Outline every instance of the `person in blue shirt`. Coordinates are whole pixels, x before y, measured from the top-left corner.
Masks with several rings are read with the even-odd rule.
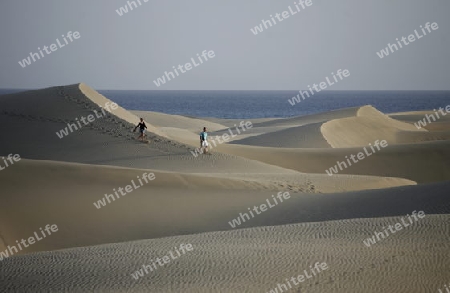
[[[207,153],[208,151],[208,147],[209,145],[207,139],[208,134],[207,133],[207,128],[205,127],[204,126],[203,131],[200,135],[200,149],[202,152],[203,153]]]

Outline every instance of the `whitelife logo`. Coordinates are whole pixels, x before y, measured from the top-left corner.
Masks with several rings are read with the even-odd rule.
[[[208,149],[211,150],[213,149],[213,144],[215,148],[216,146],[228,142],[231,138],[235,137],[239,134],[241,134],[241,132],[236,124],[234,124],[235,128],[237,134],[233,133],[232,128],[228,128],[229,135],[225,133],[221,136],[217,136],[211,140],[207,140],[212,142],[210,143],[209,144]],[[253,127],[252,122],[248,121],[241,121],[239,125],[243,132]],[[198,157],[198,155],[203,153],[203,151],[201,148],[197,148],[193,151],[190,151],[191,153],[194,157]],[[215,142],[217,141],[218,143]]]
[[[420,130],[422,127],[426,127],[429,122],[430,123],[432,123],[431,119],[433,119],[433,122],[436,122],[439,118],[440,120],[441,116],[439,116],[439,112],[441,113],[442,117],[448,115],[446,114],[450,113],[450,105],[447,105],[445,108],[446,113],[445,111],[444,113],[444,108],[440,107],[438,110],[440,111],[438,112],[435,108],[433,114],[426,114],[424,119],[418,121],[415,123],[413,124],[417,127],[416,128]],[[428,119],[428,123],[427,122]]]
[[[187,244],[182,243],[179,248],[175,247],[174,250],[176,253],[176,256],[171,249],[168,253],[168,254],[160,258],[156,258],[154,262],[152,259],[152,263],[148,265],[142,265],[142,268],[138,270],[131,274],[132,278],[136,280],[137,280],[141,277],[144,277],[144,275],[157,270],[159,267],[163,267],[165,264],[169,264],[172,260],[170,259],[175,260],[181,256],[186,254],[186,253],[194,250],[193,245],[189,243]],[[179,250],[181,250],[181,254]]]
[[[43,50],[48,55],[58,50],[58,48],[62,48],[69,44],[69,43],[66,38],[66,37],[70,40],[70,44],[71,43],[75,40],[79,39],[81,37],[80,33],[76,30],[73,34],[70,30],[66,36],[62,35],[64,42],[63,44],[59,39],[55,39],[57,44],[54,43],[49,46],[43,46],[42,50],[39,46],[38,49],[39,53],[36,53],[30,52],[30,56],[23,60],[18,62],[21,67],[24,68],[27,66],[31,65],[31,59],[34,63],[35,62],[40,59],[45,57],[47,55],[44,55]]]
[[[400,50],[404,46],[402,45],[406,46],[416,41],[416,37],[418,39],[417,40],[422,38],[427,35],[427,30],[429,34],[430,33],[435,30],[439,29],[438,23],[434,22],[430,24],[430,22],[427,22],[424,29],[421,24],[420,28],[423,34],[422,36],[417,30],[414,30],[414,34],[411,34],[407,37],[402,36],[401,41],[397,38],[396,37],[397,44],[392,44],[388,43],[388,46],[380,51],[376,53],[380,59],[389,56],[390,53],[389,50],[393,53]]]
[[[197,58],[200,63],[196,63],[195,59],[193,57],[191,58],[192,64],[189,62],[184,65],[178,65],[176,69],[174,65],[173,67],[175,74],[173,72],[169,71],[170,72],[165,71],[164,75],[162,77],[158,77],[157,80],[153,81],[157,87],[159,87],[169,81],[176,78],[176,77],[180,75],[180,74],[177,70],[177,68],[179,69],[181,73],[185,73],[193,68],[192,66],[197,67],[206,62],[210,59],[207,58],[213,59],[215,56],[215,52],[211,50],[208,53],[205,49],[201,55],[197,53]],[[166,82],[166,78],[167,76],[167,80]]]
[[[5,160],[5,157],[2,157],[3,163],[3,165],[0,161],[0,171],[1,171],[11,166],[17,162],[18,162],[21,160],[20,155],[16,154],[15,155],[9,154]]]
[[[339,162],[338,160],[336,165],[324,171],[330,176],[333,176],[333,174],[337,174],[339,172],[339,168],[342,172],[345,168],[352,166],[352,160],[354,164],[355,164],[362,160],[363,160],[367,157],[371,156],[373,154],[377,152],[374,148],[375,146],[378,151],[380,151],[381,150],[380,145],[383,149],[384,148],[388,146],[388,144],[386,140],[381,140],[383,141],[376,140],[373,147],[371,143],[368,144],[373,152],[372,153],[368,151],[366,147],[363,148],[365,155],[363,152],[359,152],[357,155],[351,154],[349,159],[347,155],[345,157],[348,164],[348,165],[343,161]],[[358,159],[355,158],[357,157]]]
[[[105,114],[105,108],[110,114],[112,110],[116,110],[118,108],[118,104],[114,103],[106,102],[105,107],[101,107],[101,111],[104,115],[100,114],[95,110],[93,110],[95,116],[92,114],[88,115],[87,117],[81,116],[80,119],[76,118],[74,123],[68,123],[66,127],[55,133],[61,139],[67,136],[71,133],[80,129],[84,126],[89,125],[87,124],[92,123],[97,119],[102,118],[107,116],[106,112]],[[81,124],[80,121],[83,122],[84,125]],[[77,125],[75,123],[76,121]]]
[[[254,206],[253,208],[248,208],[249,213],[253,217],[249,218],[251,217],[246,213],[239,213],[239,217],[235,218],[228,222],[231,227],[235,228],[245,222],[246,222],[246,217],[248,221],[249,220],[255,217],[255,216],[252,211],[252,210],[258,215],[268,210],[269,207],[269,209],[274,207],[283,202],[283,199],[286,200],[290,199],[290,193],[288,192],[278,192],[276,197],[272,194],[273,206],[269,200],[271,199],[266,199],[267,205],[265,203],[258,206]],[[241,221],[242,218],[242,222]]]
[[[0,261],[7,258],[12,256],[15,253],[17,253],[23,249],[22,246],[26,248],[35,243],[38,241],[42,240],[53,233],[55,233],[59,230],[56,224],[51,225],[47,224],[44,229],[40,228],[40,233],[38,232],[34,232],[33,236],[35,237],[31,236],[27,239],[21,239],[21,241],[16,240],[17,246],[17,247],[14,245],[10,246],[8,245],[6,250],[0,252]],[[19,250],[17,248],[18,246]]]
[[[408,221],[407,223],[402,216],[401,221],[402,222],[398,222],[393,225],[388,225],[388,227],[387,228],[383,227],[384,231],[382,232],[374,232],[374,236],[365,240],[363,240],[364,245],[368,246],[366,247],[371,247],[371,246],[397,232],[402,230],[402,229],[414,224],[421,219],[425,218],[425,216],[426,216],[424,211],[420,211],[418,212],[414,211],[411,213],[411,217],[408,213],[407,215]],[[391,233],[390,235],[388,231],[388,229]],[[414,218],[414,221],[411,219]]]
[[[139,176],[137,176],[138,182],[139,180],[140,185],[136,185],[135,181],[131,179],[131,184],[124,187],[125,188],[119,187],[116,191],[115,187],[113,190],[115,195],[111,194],[105,194],[103,198],[95,203],[96,202],[93,203],[96,208],[99,209],[106,206],[108,204],[106,203],[111,203],[111,199],[113,201],[120,198],[120,196],[124,196],[131,193],[135,190],[143,186],[144,185],[143,180],[147,184],[156,178],[154,173],[143,173],[142,178]]]
[[[298,286],[301,283],[316,276],[322,272],[328,269],[329,269],[328,264],[325,262],[321,263],[317,262],[313,265],[310,265],[310,268],[303,271],[304,274],[299,274],[301,275],[291,277],[290,279],[286,278],[286,282],[284,283],[278,283],[276,287],[268,292],[266,293],[282,293],[286,291],[288,291],[293,288],[292,284],[290,283],[292,282],[294,286]]]
[[[317,84],[315,82],[312,86],[308,85],[309,92],[307,91],[301,91],[301,89],[297,95],[298,96],[293,97],[287,101],[293,106],[310,97],[309,91],[310,92],[312,97],[315,93],[318,93],[326,89],[330,86],[330,87],[342,80],[350,76],[350,71],[346,69],[345,70],[339,69],[335,75],[334,72],[331,73],[333,78],[334,82],[330,80],[331,79],[327,76],[324,81],[321,82]],[[335,76],[337,75],[339,79]]]
[[[266,30],[271,27],[277,24],[276,18],[279,22],[281,22],[298,13],[304,10],[308,7],[312,6],[312,0],[299,0],[298,3],[294,1],[295,7],[297,9],[293,9],[291,6],[287,6],[289,11],[284,11],[281,13],[277,13],[275,14],[275,19],[271,14],[269,20],[262,20],[261,24],[250,29],[253,34],[256,35],[263,32],[265,28]]]
[[[138,8],[138,5],[137,5],[138,2],[139,4],[139,7],[143,5],[142,2],[146,3],[150,1],[148,0],[137,0],[137,2],[136,4],[136,2],[136,1],[127,1],[127,5],[123,6],[116,10],[117,14],[120,16],[122,16],[127,13],[132,11],[136,8]],[[129,8],[131,10],[128,10],[128,6]]]

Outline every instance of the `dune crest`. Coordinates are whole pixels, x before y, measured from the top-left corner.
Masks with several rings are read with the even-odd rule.
[[[84,96],[85,96],[100,107],[104,107],[105,104],[109,102],[112,103],[112,101],[108,99],[84,83],[78,84],[78,88]],[[119,118],[128,122],[136,126],[139,121],[139,117],[135,115],[129,111],[119,106],[114,111],[108,110],[111,113]],[[156,127],[152,125],[147,122],[148,131],[163,137],[168,137]]]
[[[357,112],[357,116],[332,120],[325,123],[321,126],[321,131],[325,139],[334,148],[339,148],[360,147],[365,146],[377,140],[385,140],[390,144],[394,144],[399,143],[398,138],[398,134],[403,131],[416,132],[426,132],[426,130],[419,130],[413,125],[393,119],[379,111],[370,105],[361,107]]]

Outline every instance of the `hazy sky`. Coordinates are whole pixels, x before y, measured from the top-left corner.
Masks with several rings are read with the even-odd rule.
[[[308,84],[319,83],[338,69],[349,69],[351,76],[328,89],[335,90],[450,90],[450,17],[450,0],[312,0],[313,5],[255,36],[250,30],[272,15],[288,10],[288,6],[294,7],[294,0],[200,0],[182,1],[178,0],[162,1],[150,0],[121,17],[115,11],[128,3],[123,0],[93,1],[89,0],[67,1],[53,0],[24,0],[20,1],[2,1],[0,5],[0,88],[38,88],[84,82],[96,89],[201,90],[305,90]],[[179,76],[158,88],[152,81],[179,64],[184,64],[204,50],[214,50],[215,58]],[[437,22],[440,28],[381,60],[376,53],[398,38],[410,35],[427,22]],[[80,38],[24,68],[17,62],[29,56],[30,52],[38,52],[38,47],[49,46],[69,31],[79,31]]]

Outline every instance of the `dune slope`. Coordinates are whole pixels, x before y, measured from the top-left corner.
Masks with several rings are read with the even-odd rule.
[[[27,256],[18,256],[5,261],[5,265],[0,267],[0,282],[6,292],[35,292],[51,290],[59,292],[163,292],[268,292],[292,277],[297,277],[316,263],[326,262],[328,269],[316,275],[296,284],[292,283],[292,292],[310,292],[367,293],[390,292],[402,293],[419,292],[435,292],[448,282],[450,261],[448,257],[450,234],[441,231],[448,231],[449,215],[429,215],[369,248],[362,242],[376,231],[382,231],[384,227],[400,222],[401,218],[358,219],[255,228],[148,240],[40,253]],[[192,245],[193,251],[187,252],[163,266],[148,274],[142,271],[142,276],[136,281],[131,274],[164,256],[183,243]]]
[[[1,175],[3,195],[0,199],[0,229],[3,246],[14,245],[16,240],[25,239],[47,224],[56,224],[61,229],[58,233],[30,247],[21,253],[127,241],[232,229],[228,222],[255,205],[261,205],[281,190],[290,191],[292,199],[242,224],[237,228],[267,225],[278,225],[310,221],[319,221],[360,217],[373,217],[398,215],[420,207],[427,208],[427,212],[442,213],[448,200],[447,191],[448,183],[422,187],[408,186],[389,189],[336,194],[317,194],[300,192],[293,186],[283,186],[271,181],[232,179],[167,172],[52,162],[23,160]],[[98,203],[104,196],[132,184],[131,179],[139,186],[124,196]],[[153,171],[156,178],[148,183],[139,184],[136,178]]]

